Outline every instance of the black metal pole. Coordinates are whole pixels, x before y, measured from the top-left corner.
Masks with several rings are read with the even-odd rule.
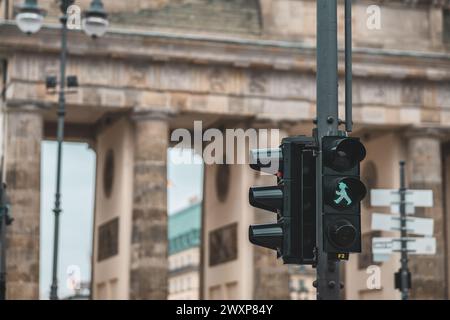
[[[53,212],[54,212],[54,231],[53,254],[52,282],[50,290],[50,300],[58,300],[58,279],[57,275],[58,271],[58,255],[59,233],[59,220],[62,209],[61,208],[61,181],[62,159],[62,151],[64,136],[65,106],[65,86],[66,68],[67,46],[67,6],[64,6],[70,1],[63,1],[61,7],[63,15],[60,20],[62,25],[61,34],[60,74],[59,103],[57,114],[58,118],[57,133],[57,142],[58,146],[57,151],[57,161],[56,184],[55,200]]]
[[[315,133],[320,150],[322,138],[326,136],[338,134],[338,55],[337,32],[337,0],[317,0],[317,128]],[[330,259],[323,249],[323,227],[322,216],[323,212],[322,203],[323,194],[322,189],[323,185],[322,178],[322,154],[320,151],[317,157],[316,174],[316,183],[317,193],[316,197],[317,219],[316,223],[317,263],[317,279],[315,283],[317,290],[317,299],[324,300],[338,300],[340,296],[339,262]]]
[[[352,114],[352,9],[351,11],[352,0],[345,0],[345,130],[348,132],[352,132],[353,125]]]
[[[408,300],[409,280],[408,258],[407,237],[407,227],[406,204],[406,193],[405,170],[405,162],[400,160],[400,187],[399,191],[400,197],[400,216],[401,244],[401,263],[400,278],[401,288],[402,300]]]

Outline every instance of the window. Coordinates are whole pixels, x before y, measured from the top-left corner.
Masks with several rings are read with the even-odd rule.
[[[186,259],[186,264],[189,265],[191,264],[191,258],[190,254],[187,254]]]
[[[290,291],[294,291],[296,290],[295,281],[292,279],[289,280],[289,285]]]
[[[307,293],[308,292],[308,288],[306,287],[304,279],[300,279],[298,284],[299,288],[299,292],[303,293]]]

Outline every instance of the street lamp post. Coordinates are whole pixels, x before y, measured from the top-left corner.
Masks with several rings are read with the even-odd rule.
[[[50,300],[57,300],[58,296],[57,292],[58,288],[58,280],[57,276],[59,247],[59,220],[61,211],[61,194],[60,190],[61,184],[62,155],[62,151],[64,136],[65,106],[65,91],[66,64],[67,50],[67,9],[73,2],[73,0],[63,0],[61,3],[61,7],[62,15],[60,19],[61,25],[61,42],[60,65],[60,72],[58,108],[57,113],[58,118],[57,129],[57,160],[56,183],[55,201],[53,210],[54,214],[54,231],[53,254],[52,277],[52,281],[50,291]]]
[[[67,23],[68,19],[67,10],[74,2],[74,0],[60,0],[60,7],[62,14],[60,19],[61,25],[61,42],[60,65],[59,94],[57,114],[58,119],[57,122],[57,158],[56,187],[54,207],[54,231],[53,254],[52,279],[50,290],[50,300],[58,300],[58,279],[57,275],[58,271],[59,218],[62,211],[61,206],[61,181],[62,159],[62,150],[64,138],[65,106],[66,72],[67,48]],[[83,27],[86,34],[94,38],[104,35],[109,24],[107,19],[107,15],[101,0],[93,0],[83,20]],[[17,24],[20,29],[27,34],[31,34],[40,30],[43,22],[43,11],[38,7],[37,0],[25,0],[24,4],[21,6],[20,11],[16,17]]]

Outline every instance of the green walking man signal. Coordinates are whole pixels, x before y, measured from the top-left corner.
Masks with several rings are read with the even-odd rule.
[[[335,200],[333,201],[337,204],[340,204],[342,200],[346,200],[347,204],[347,205],[351,205],[352,201],[348,195],[346,189],[348,189],[348,187],[344,182],[340,182],[339,185],[339,191],[336,191],[336,195],[340,196]]]

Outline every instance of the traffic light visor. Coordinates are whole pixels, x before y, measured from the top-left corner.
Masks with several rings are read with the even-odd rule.
[[[338,171],[344,170],[348,170],[353,168],[366,157],[366,150],[362,143],[359,140],[350,138],[345,138],[336,141],[334,145],[328,154],[326,154],[327,159],[326,159],[329,166]]]
[[[261,225],[251,225],[249,228],[249,241],[253,244],[267,248],[275,250],[281,249],[283,238],[283,232],[281,224],[263,224]]]
[[[249,201],[252,206],[277,213],[277,212],[282,210],[283,206],[283,191],[281,186],[261,186],[259,187],[251,187],[249,190]]]
[[[281,169],[282,159],[282,152],[281,148],[273,148],[271,149],[254,149],[250,151],[250,167],[255,170],[271,174],[277,174]]]

